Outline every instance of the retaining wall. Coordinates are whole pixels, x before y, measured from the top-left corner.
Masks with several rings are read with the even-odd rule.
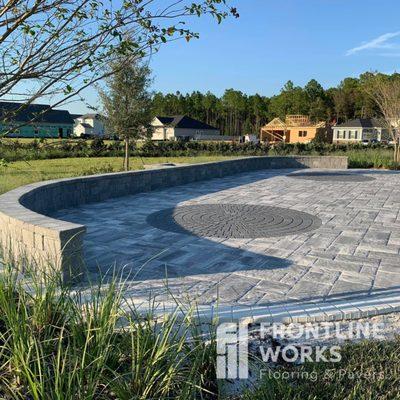
[[[83,264],[83,236],[86,231],[86,226],[53,219],[47,215],[57,210],[142,192],[240,173],[253,170],[291,168],[295,169],[312,168],[347,169],[347,157],[326,156],[294,156],[292,157],[249,157],[225,161],[121,173],[116,173],[65,179],[35,183],[18,188],[0,196],[0,239],[4,257],[15,264],[24,266],[28,264],[42,271],[53,269],[61,270],[66,279],[81,273]]]

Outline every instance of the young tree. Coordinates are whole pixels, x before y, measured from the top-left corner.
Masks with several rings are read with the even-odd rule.
[[[133,60],[142,59],[157,51],[161,44],[183,37],[188,41],[199,36],[185,25],[185,20],[193,16],[211,15],[219,22],[230,14],[239,17],[236,9],[227,5],[227,0],[145,0],[123,1],[111,0],[107,2],[88,0],[0,0],[0,98],[4,100],[19,101],[26,105],[43,98],[52,102],[51,107],[58,106],[81,94],[82,90],[108,76],[111,71],[106,71],[105,67],[122,55]]]
[[[374,101],[377,105],[384,119],[386,127],[390,133],[394,146],[394,161],[396,164],[400,162],[400,151],[399,147],[400,129],[400,74],[387,75],[379,73],[366,73],[368,74],[363,74],[361,82],[365,91]]]
[[[110,69],[112,73],[106,81],[106,88],[98,91],[103,105],[108,130],[112,133],[123,139],[125,144],[124,165],[125,172],[129,170],[129,166],[130,144],[139,139],[147,138],[151,135],[152,131],[151,123],[152,119],[152,111],[151,94],[149,88],[151,83],[150,72],[149,68],[137,61],[132,63],[126,59],[113,63]]]

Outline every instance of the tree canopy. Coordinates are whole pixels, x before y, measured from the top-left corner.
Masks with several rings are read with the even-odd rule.
[[[151,96],[150,87],[151,81],[149,68],[139,62],[131,63],[123,59],[118,62],[114,62],[110,67],[112,73],[106,82],[107,84],[105,89],[99,92],[100,98],[102,102],[107,126],[109,132],[125,140],[125,153],[124,164],[125,170],[129,170],[129,143],[136,140],[150,137],[152,132],[151,124],[152,120],[151,107]]]
[[[78,95],[87,87],[108,76],[106,66],[122,56],[136,60],[145,58],[157,51],[162,44],[182,37],[188,41],[199,36],[187,24],[189,18],[195,16],[210,15],[220,22],[229,15],[238,16],[236,9],[228,5],[226,0],[110,0],[105,2],[89,0],[0,0],[0,96],[2,100],[19,101],[25,104],[40,100],[50,102],[53,107],[58,106]]]
[[[174,115],[185,114],[216,126],[226,135],[240,135],[252,133],[259,133],[261,126],[276,117],[284,118],[289,114],[302,114],[310,116],[311,120],[316,121],[340,122],[354,118],[382,117],[382,112],[365,90],[365,81],[372,73],[366,73],[357,78],[346,78],[336,87],[324,89],[320,83],[314,79],[310,80],[304,87],[297,86],[290,80],[286,83],[279,94],[271,97],[263,96],[259,94],[249,95],[235,89],[227,89],[223,95],[219,97],[210,92],[204,94],[197,91],[185,94],[179,92],[166,94],[156,93],[153,99],[153,113],[159,115]],[[392,74],[391,79],[400,80],[400,74]]]

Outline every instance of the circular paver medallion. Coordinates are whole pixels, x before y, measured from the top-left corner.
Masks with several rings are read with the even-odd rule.
[[[147,217],[147,223],[159,229],[172,232],[206,237],[229,238],[261,238],[296,234],[311,231],[321,226],[321,219],[307,213],[284,208],[260,205],[226,204],[196,204],[161,210],[152,214]]]
[[[376,179],[374,177],[357,174],[349,172],[304,172],[300,173],[294,173],[286,175],[292,178],[296,178],[301,179],[317,181],[342,182],[358,182],[371,181]]]

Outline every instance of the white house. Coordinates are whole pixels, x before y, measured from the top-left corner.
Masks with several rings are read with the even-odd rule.
[[[74,125],[74,136],[78,137],[87,136],[92,137],[97,136],[101,137],[105,135],[105,129],[104,125],[103,118],[100,114],[93,114],[77,115],[73,115],[75,124]]]
[[[369,142],[378,142],[386,140],[390,140],[390,136],[384,122],[378,119],[353,119],[337,125],[333,127],[333,143],[339,143],[362,142],[366,143]]]
[[[231,137],[221,135],[219,130],[217,128],[187,116],[181,116],[159,116],[155,117],[152,123],[153,129],[152,140],[227,140],[232,140]]]

